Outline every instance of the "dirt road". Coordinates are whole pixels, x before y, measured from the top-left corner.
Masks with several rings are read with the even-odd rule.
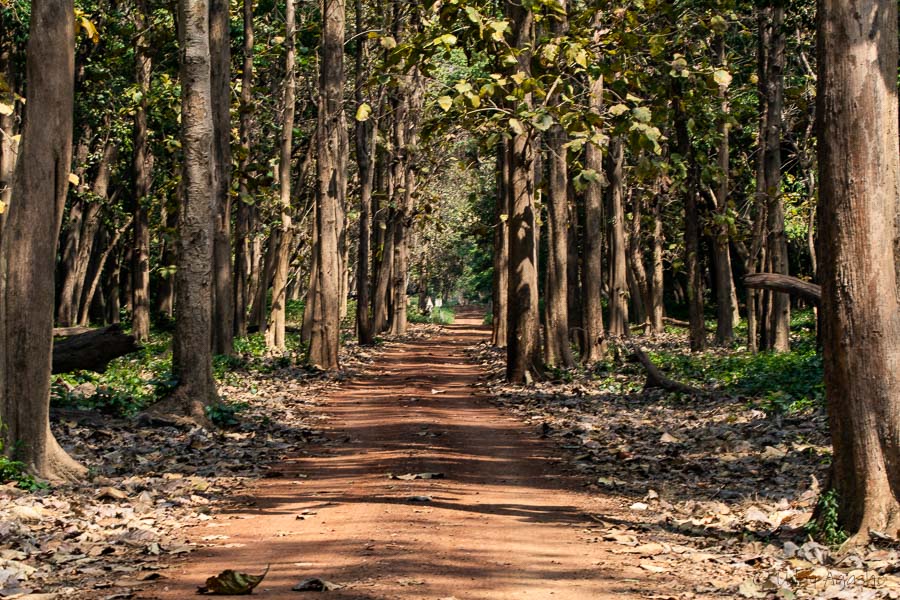
[[[579,492],[582,481],[560,470],[556,449],[478,396],[479,367],[468,361],[464,349],[489,335],[478,314],[464,313],[438,336],[388,349],[368,373],[343,385],[328,397],[325,409],[332,419],[331,437],[345,442],[328,448],[310,448],[277,468],[284,477],[259,481],[252,506],[218,515],[209,527],[188,532],[197,541],[214,536],[223,537],[173,567],[145,598],[189,599],[208,576],[228,567],[255,573],[271,563],[270,573],[253,595],[269,599],[297,598],[291,587],[308,577],[318,577],[344,586],[326,596],[335,599],[559,599],[638,598],[660,593],[666,580],[638,568],[637,560],[612,552],[603,542],[595,543],[583,532],[604,509],[604,500]],[[388,474],[441,473],[444,478],[406,481],[388,478]]]

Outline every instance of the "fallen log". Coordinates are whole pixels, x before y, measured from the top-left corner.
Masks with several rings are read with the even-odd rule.
[[[698,388],[673,380],[665,376],[653,363],[649,357],[642,349],[635,345],[629,346],[632,352],[645,369],[647,373],[647,379],[645,385],[645,389],[651,389],[656,388],[665,390],[693,395],[707,395],[707,392]]]
[[[64,373],[77,370],[89,370],[99,372],[104,372],[109,362],[116,358],[136,351],[140,349],[134,337],[123,332],[120,325],[116,324],[106,327],[75,334],[60,340],[53,340],[52,374]]]
[[[72,327],[59,327],[53,329],[53,338],[67,337],[95,331],[94,328],[82,326],[74,326]]]
[[[744,277],[744,285],[749,288],[756,289],[762,289],[789,294],[801,297],[814,304],[819,304],[821,300],[821,286],[786,275],[770,273],[757,273]]]

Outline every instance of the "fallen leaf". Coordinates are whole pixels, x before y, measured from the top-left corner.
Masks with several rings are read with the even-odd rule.
[[[198,593],[202,594],[217,595],[244,595],[251,594],[253,589],[260,584],[270,570],[268,565],[261,575],[251,575],[230,569],[224,571],[218,575],[208,578],[205,586],[198,587]]]

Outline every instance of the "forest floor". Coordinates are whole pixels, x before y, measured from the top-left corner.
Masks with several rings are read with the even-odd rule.
[[[557,379],[523,387],[502,383],[502,353],[488,346],[480,313],[467,311],[451,326],[415,326],[412,335],[366,350],[347,344],[342,375],[326,379],[282,360],[265,369],[231,369],[220,383],[221,393],[244,406],[232,427],[215,432],[139,427],[132,420],[73,410],[55,411],[54,431],[63,444],[91,468],[91,478],[81,485],[28,492],[9,486],[0,486],[0,598],[182,599],[192,597],[208,578],[228,568],[255,575],[270,570],[253,594],[272,599],[297,597],[292,588],[305,580],[322,579],[335,599],[652,598],[898,598],[900,553],[890,538],[857,554],[843,554],[810,540],[802,528],[813,509],[829,453],[821,410],[793,416],[762,411],[751,402],[722,393],[696,399],[640,389],[641,367],[621,355],[607,374],[558,374]],[[658,340],[656,350],[684,340]]]

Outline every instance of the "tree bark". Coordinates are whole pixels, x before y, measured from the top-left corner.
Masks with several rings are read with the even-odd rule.
[[[231,138],[231,66],[229,0],[209,0],[211,70],[212,84],[212,97],[214,132],[215,188],[214,192],[215,212],[214,237],[214,307],[213,354],[233,354],[234,322],[234,305],[231,254],[231,176],[232,167]]]
[[[685,248],[685,261],[688,277],[687,297],[689,312],[691,350],[695,352],[704,350],[706,346],[706,333],[704,319],[703,285],[699,253],[700,249],[700,229],[697,199],[700,176],[697,164],[693,157],[693,149],[687,125],[687,117],[683,104],[680,85],[677,81],[674,85],[675,128],[679,153],[688,164],[684,195],[685,199],[685,208],[684,212],[685,226],[684,242]]]
[[[766,134],[764,150],[765,187],[768,228],[767,253],[770,263],[770,272],[785,275],[789,274],[787,243],[784,231],[784,207],[781,192],[781,151],[784,67],[785,63],[784,6],[776,4],[765,9],[769,16],[771,29],[766,76]],[[771,297],[771,316],[767,324],[767,336],[768,348],[780,352],[789,350],[790,300],[786,294],[774,293]]]
[[[589,183],[585,193],[585,209],[583,254],[584,328],[585,346],[582,358],[584,363],[589,364],[603,360],[607,351],[606,333],[604,329],[602,295],[603,276],[602,261],[603,244],[602,233],[604,229],[602,180],[604,171],[603,164],[602,149],[589,141],[585,148],[585,169],[593,174],[593,179]],[[590,83],[590,111],[599,117],[603,109],[603,78],[599,77]]]
[[[279,200],[281,208],[281,221],[272,288],[272,301],[266,333],[267,346],[271,348],[285,349],[285,334],[286,296],[289,271],[290,253],[293,237],[291,210],[291,157],[295,108],[295,92],[296,84],[295,63],[296,11],[295,0],[287,0],[285,14],[286,31],[285,38],[285,72],[283,86],[283,114],[280,145],[279,178]]]
[[[74,6],[70,0],[33,0],[31,4],[30,29],[26,58],[26,78],[28,82],[26,116],[13,185],[13,192],[0,244],[0,419],[5,452],[15,454],[31,472],[54,481],[76,479],[86,472],[57,443],[49,427],[51,355],[55,292],[53,277],[59,233],[67,191],[71,163],[74,95]]]
[[[825,380],[833,449],[831,485],[837,494],[839,523],[854,536],[850,542],[867,543],[870,530],[895,535],[900,525],[900,289],[894,256],[888,249],[896,242],[900,184],[897,79],[898,54],[897,3],[889,0],[861,0],[851,3],[834,0],[818,1],[818,162],[820,170],[819,253],[821,275]]]
[[[89,321],[89,311],[103,275],[105,266],[109,256],[116,248],[123,232],[131,225],[131,218],[126,223],[115,232],[107,247],[101,254],[97,262],[96,269],[87,287],[80,310],[78,323],[82,326],[86,326]]]
[[[756,289],[763,289],[798,296],[814,304],[819,304],[821,300],[821,287],[816,284],[804,281],[794,277],[783,275],[768,273],[760,273],[744,276],[744,285],[749,288]]]
[[[568,291],[569,178],[566,144],[569,138],[561,125],[555,123],[547,132],[545,137],[548,168],[547,195],[548,233],[548,249],[546,297],[544,302],[545,316],[544,360],[547,365],[568,368],[575,367],[569,336]],[[560,11],[551,22],[551,34],[560,37],[565,36],[569,30],[566,14],[566,0],[561,0],[557,7]],[[550,99],[551,105],[559,102],[558,91]]]
[[[371,116],[365,120],[357,120],[355,127],[355,138],[360,197],[359,236],[357,256],[357,302],[356,325],[359,344],[370,345],[374,343],[373,323],[370,311],[371,285],[370,276],[371,251],[372,193],[374,185],[373,157],[376,150],[373,120]],[[364,32],[364,21],[362,0],[355,0],[355,35],[356,39],[355,60],[355,99],[358,106],[362,106],[365,99],[364,91],[367,75],[365,62],[368,55],[368,47]]]
[[[643,326],[645,334],[650,334],[650,325],[648,311],[651,303],[649,285],[644,260],[642,233],[642,223],[644,196],[642,189],[633,189],[632,194],[632,218],[631,218],[627,245],[629,254],[629,286],[631,290],[632,304],[634,308],[634,321]]]
[[[2,237],[3,224],[5,223],[5,215],[11,201],[12,193],[13,177],[18,150],[15,134],[16,113],[15,108],[16,104],[14,91],[15,87],[15,81],[13,65],[13,52],[8,48],[1,48],[0,53],[0,73],[5,79],[8,90],[4,92],[0,91],[0,101],[12,109],[9,113],[0,115],[0,209],[0,237]]]
[[[663,254],[665,241],[664,234],[662,212],[664,198],[662,191],[658,189],[654,197],[653,212],[652,257],[653,268],[650,289],[650,311],[651,330],[654,335],[664,334],[664,273]]]
[[[181,57],[182,99],[182,145],[184,156],[184,193],[179,207],[177,267],[175,283],[176,295],[176,321],[173,342],[173,374],[179,383],[171,399],[171,408],[202,423],[206,422],[205,408],[216,400],[216,388],[212,373],[212,319],[214,220],[214,202],[215,176],[211,89],[211,61],[209,49],[209,17],[207,0],[179,0],[179,14],[183,32]]]
[[[148,100],[150,91],[152,62],[149,43],[146,32],[149,25],[147,0],[137,0],[134,16],[135,26],[138,33],[135,43],[135,66],[136,80],[141,97],[136,108],[134,120],[134,142],[133,159],[134,181],[134,211],[131,279],[132,305],[132,329],[138,341],[147,341],[150,335],[150,287],[149,265],[150,243],[149,206],[152,181],[151,171],[153,159],[149,149],[147,120]]]
[[[329,371],[339,368],[341,290],[342,268],[341,248],[344,226],[344,208],[346,188],[346,162],[347,130],[342,106],[344,81],[343,58],[345,19],[345,0],[322,0],[323,29],[321,43],[320,91],[318,116],[317,205],[315,224],[319,239],[315,249],[318,259],[317,284],[315,288],[316,299],[313,317],[308,363],[319,369]]]
[[[252,92],[254,77],[253,67],[254,41],[253,4],[252,0],[243,0],[243,63],[240,100],[240,150],[238,196],[235,225],[234,298],[234,334],[243,338],[247,333],[247,314],[252,296],[250,280],[252,268],[252,252],[250,239],[252,207],[249,203],[250,193],[251,137],[253,125],[253,114],[254,106]]]
[[[508,187],[509,179],[508,144],[502,140],[497,146],[497,197],[495,203],[494,235],[492,315],[492,346],[505,349],[507,342],[508,298],[509,264],[509,232],[508,221],[510,196]]]
[[[609,269],[609,315],[608,332],[611,337],[620,337],[628,334],[627,312],[628,292],[627,284],[624,203],[624,141],[618,136],[613,142],[610,150],[609,191],[610,210]]]
[[[717,322],[716,341],[719,345],[731,345],[734,339],[734,331],[736,307],[733,302],[735,295],[729,244],[730,230],[727,220],[730,161],[729,134],[730,136],[728,84],[719,84],[719,93],[721,114],[718,127],[719,138],[718,156],[719,178],[717,188],[711,198],[715,204],[714,237],[714,267],[716,271]],[[719,67],[727,68],[724,36],[719,35],[716,41]]]
[[[88,370],[98,372],[104,372],[109,362],[119,357],[140,350],[133,335],[125,334],[117,323],[100,329],[93,329],[71,335],[61,340],[54,340],[52,358],[52,374],[66,373],[77,370]]]

